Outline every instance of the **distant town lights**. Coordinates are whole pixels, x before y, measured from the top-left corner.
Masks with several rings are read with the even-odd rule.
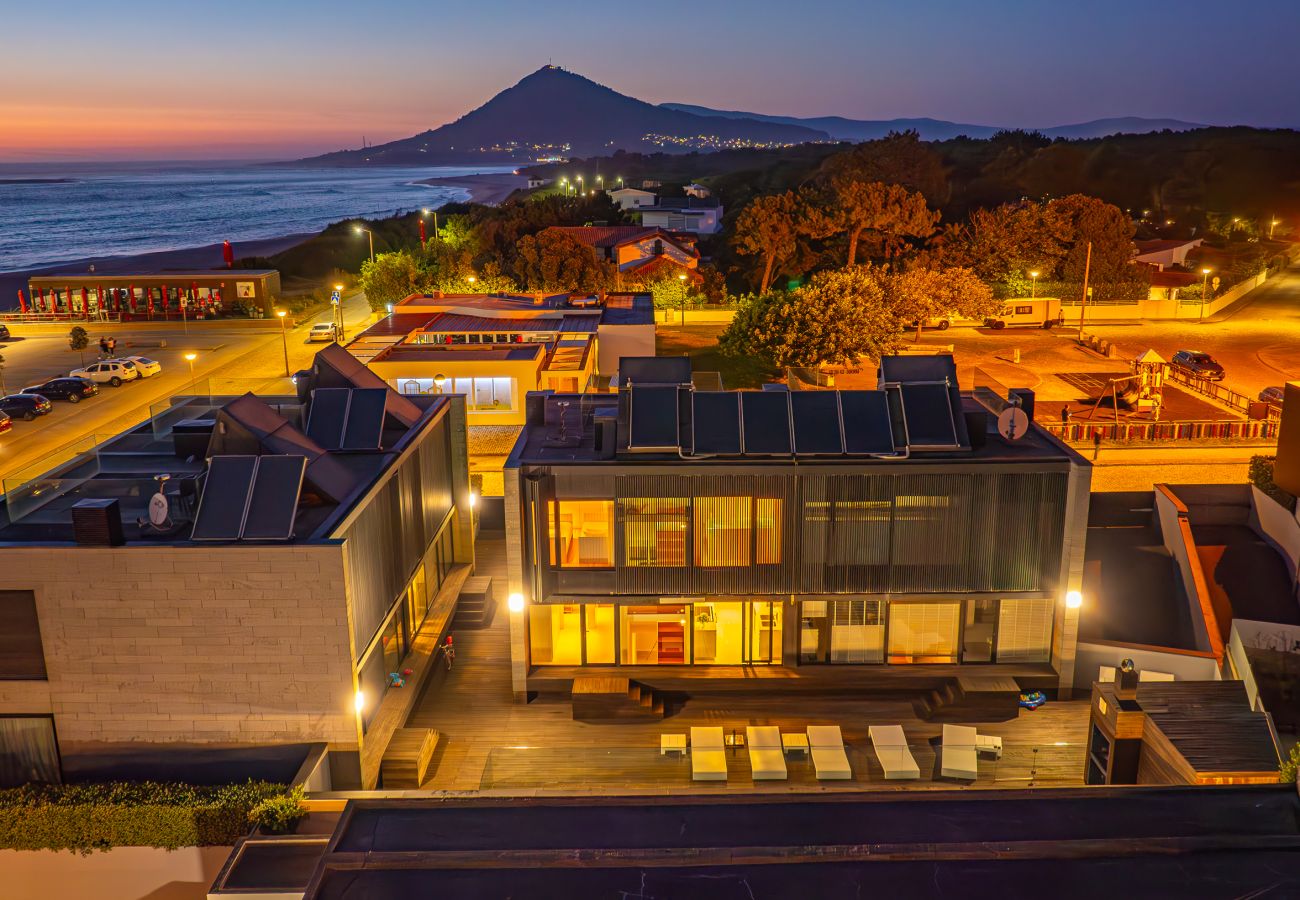
[[[1080,592],[1076,590],[1072,590],[1066,593],[1066,607],[1070,609],[1079,609],[1082,604],[1082,597]]]
[[[521,613],[524,609],[524,599],[521,593],[511,593],[508,598],[507,603],[509,611],[513,613]]]

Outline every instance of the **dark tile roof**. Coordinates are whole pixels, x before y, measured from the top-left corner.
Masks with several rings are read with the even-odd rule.
[[[1179,681],[1175,682],[1140,682],[1137,689],[1137,702],[1151,722],[1156,725],[1183,758],[1198,772],[1266,772],[1276,770],[1280,763],[1264,712],[1253,712],[1242,681]]]

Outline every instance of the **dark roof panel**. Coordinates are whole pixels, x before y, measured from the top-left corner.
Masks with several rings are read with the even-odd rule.
[[[721,455],[738,455],[742,452],[739,394],[732,392],[695,391],[693,395],[693,453],[698,454]]]
[[[342,444],[343,435],[348,409],[350,389],[344,388],[318,388],[312,392],[307,424],[307,436],[327,450],[339,449]]]
[[[629,424],[629,449],[675,449],[680,446],[679,427],[679,388],[675,385],[633,385],[630,391]]]
[[[891,424],[886,392],[881,391],[841,391],[840,402],[842,412],[846,454],[890,454],[896,450]]]
[[[619,379],[621,384],[628,385],[644,384],[651,385],[688,385],[692,383],[692,370],[690,358],[685,356],[669,356],[667,357],[621,357],[619,363]]]
[[[293,535],[293,527],[307,459],[302,456],[263,456],[258,459],[255,478],[240,538],[244,540],[289,540]]]
[[[340,447],[345,450],[379,450],[382,446],[382,434],[389,391],[376,389],[357,389],[351,391]]]
[[[211,459],[191,536],[193,541],[237,541],[241,533],[259,457],[252,455],[230,456],[215,456]]]
[[[792,453],[793,445],[791,435],[789,392],[741,392],[743,422],[744,450],[745,455],[768,455],[787,456]]]
[[[796,455],[832,455],[841,454],[845,451],[837,391],[795,391],[790,393],[790,400],[793,425],[794,448]]]
[[[948,386],[941,384],[918,384],[904,383],[901,387],[901,393],[909,446],[916,447],[952,447],[958,445],[955,421],[956,412],[951,405]]]

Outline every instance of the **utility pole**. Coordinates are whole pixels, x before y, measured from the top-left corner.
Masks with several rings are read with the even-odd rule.
[[[1088,241],[1083,284],[1083,289],[1080,308],[1080,314],[1078,336],[1078,340],[1082,342],[1084,335],[1084,328],[1086,305],[1088,300],[1091,253],[1092,243]]]

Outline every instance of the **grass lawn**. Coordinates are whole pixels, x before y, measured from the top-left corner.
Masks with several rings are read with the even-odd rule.
[[[720,371],[724,389],[756,389],[766,382],[782,380],[776,371],[753,357],[728,357],[719,351],[716,341],[726,326],[721,324],[703,324],[657,329],[656,350],[658,356],[688,355],[691,359],[693,371]]]

